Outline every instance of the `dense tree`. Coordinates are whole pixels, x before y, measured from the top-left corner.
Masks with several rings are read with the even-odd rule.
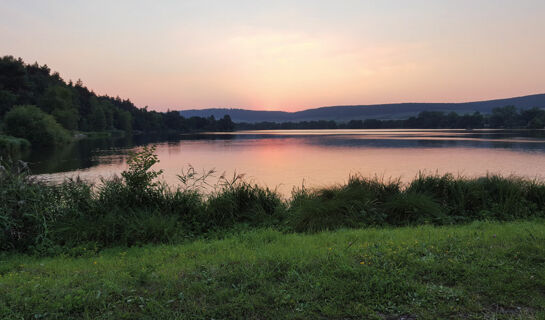
[[[72,92],[69,88],[58,85],[47,88],[39,103],[40,108],[47,113],[52,114],[59,123],[68,130],[76,130],[78,127],[79,114],[77,106],[74,102]]]
[[[93,96],[89,99],[90,111],[87,117],[87,129],[95,131],[102,131],[107,129],[107,123],[105,110],[104,110],[102,105],[101,105],[96,97]]]
[[[12,108],[15,103],[17,98],[16,95],[11,92],[7,90],[0,90],[0,117],[2,117],[8,110]]]
[[[234,124],[231,119],[229,115],[225,115],[222,119],[218,120],[217,125],[217,130],[222,131],[233,131],[234,129]]]
[[[52,73],[46,65],[41,66],[36,63],[29,65],[25,64],[21,59],[16,59],[10,56],[0,57],[0,118],[16,105],[36,105],[44,112],[50,115],[64,128],[70,131],[93,131],[116,130],[145,132],[150,131],[188,131],[233,130],[234,125],[229,117],[218,120],[208,118],[200,118],[186,119],[174,110],[164,113],[149,110],[145,108],[137,108],[130,100],[117,97],[99,96],[85,87],[80,79],[75,84],[70,81],[66,83],[57,73]]]
[[[179,112],[175,111],[167,111],[164,116],[164,121],[166,126],[169,127],[178,127],[183,128],[184,126],[184,119],[180,114]]]
[[[114,119],[114,126],[119,129],[127,132],[131,132],[132,130],[132,118],[131,114],[127,111],[118,109],[115,110]]]
[[[520,110],[512,107],[506,107],[504,108],[497,108],[493,114],[486,116],[478,112],[460,115],[454,112],[446,114],[442,112],[434,112],[426,111],[404,120],[381,120],[375,119],[357,120],[353,120],[343,123],[339,123],[323,121],[310,121],[277,123],[271,122],[247,123],[236,123],[235,128],[241,130],[260,130],[283,129],[331,129],[335,128],[344,129],[388,129],[392,128],[425,129],[464,129],[485,128],[489,127],[496,128],[520,128],[541,129],[545,127],[545,110],[536,108]]]
[[[16,60],[13,56],[7,56],[0,59],[0,89],[9,91],[17,95],[23,91],[28,89],[28,82],[26,76],[26,72],[25,68],[24,63],[21,58]]]
[[[70,140],[70,136],[67,130],[62,127],[52,116],[47,114],[35,106],[29,105],[17,106],[13,108],[5,115],[4,122],[5,130],[7,134],[17,137],[25,138],[34,145],[45,146],[51,146],[63,144]]]
[[[206,118],[200,117],[183,118],[177,111],[159,112],[137,107],[129,100],[118,97],[99,96],[84,86],[81,80],[66,83],[56,72],[52,73],[47,65],[40,66],[36,63],[29,65],[11,56],[0,57],[0,118],[5,116],[15,105],[36,105],[44,112],[52,116],[54,121],[69,131],[90,131],[121,130],[129,132],[168,131],[230,131],[235,129],[333,129],[340,128],[367,129],[390,128],[524,128],[545,128],[545,111],[541,109],[518,110],[512,106],[494,109],[489,116],[478,113],[460,115],[454,112],[447,113],[432,111],[426,111],[404,120],[383,120],[377,119],[355,120],[343,123],[327,120],[278,123],[270,122],[234,124],[229,116],[225,116],[218,120],[213,117]]]
[[[519,124],[518,122],[519,118],[517,116],[517,109],[513,106],[505,106],[507,107],[494,108],[490,117],[490,127],[495,128],[506,128],[515,127]]]
[[[545,127],[545,110],[537,108],[532,108],[530,109],[522,110],[520,113],[520,118],[519,122],[524,126],[531,129],[539,129]]]
[[[382,123],[380,120],[374,119],[367,119],[363,121],[363,127],[367,129],[378,129],[382,128]]]

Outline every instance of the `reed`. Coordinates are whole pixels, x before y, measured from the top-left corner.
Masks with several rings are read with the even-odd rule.
[[[397,180],[388,181],[354,175],[344,184],[318,189],[301,188],[294,190],[290,199],[283,199],[276,191],[247,182],[241,175],[233,175],[230,179],[223,174],[215,184],[209,184],[210,171],[199,175],[191,168],[180,175],[180,186],[173,188],[158,180],[160,172],[151,169],[158,161],[153,148],[145,148],[131,156],[129,169],[118,177],[102,181],[94,186],[77,179],[54,185],[46,184],[31,177],[24,163],[4,162],[0,170],[0,250],[44,254],[54,254],[82,246],[99,248],[141,245],[152,243],[178,243],[198,238],[217,238],[244,230],[268,227],[284,232],[317,232],[342,228],[360,228],[378,226],[440,225],[463,224],[475,221],[508,221],[534,219],[545,217],[545,186],[542,182],[493,175],[477,178],[455,177],[451,175],[420,175],[405,186]],[[213,191],[208,193],[202,184],[207,184]]]
[[[0,156],[8,157],[12,157],[20,154],[30,149],[30,142],[26,139],[3,135],[0,134]]]

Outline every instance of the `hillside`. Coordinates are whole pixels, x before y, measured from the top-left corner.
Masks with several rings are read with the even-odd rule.
[[[75,83],[63,80],[57,72],[52,72],[48,65],[28,64],[21,59],[10,56],[0,56],[0,155],[13,154],[29,147],[49,147],[69,144],[74,136],[87,136],[81,132],[94,134],[100,132],[104,135],[145,132],[232,131],[233,123],[227,118],[218,117],[214,120],[201,118],[183,119],[177,111],[161,112],[138,107],[129,100],[105,95],[98,95],[79,80]]]
[[[331,106],[305,110],[296,112],[270,111],[259,111],[239,109],[227,109],[217,108],[197,110],[184,110],[180,111],[181,115],[187,118],[193,116],[206,117],[213,116],[216,118],[220,118],[227,114],[235,122],[256,122],[267,121],[276,122],[324,120],[346,121],[353,120],[376,119],[402,119],[414,116],[423,111],[441,111],[448,112],[452,111],[462,114],[478,111],[482,113],[490,113],[493,108],[511,105],[521,109],[536,107],[545,108],[545,94],[536,94],[527,96],[511,98],[472,102],[456,103],[406,103],[371,105],[339,106]]]

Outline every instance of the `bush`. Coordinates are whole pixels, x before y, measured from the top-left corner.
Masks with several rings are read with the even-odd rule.
[[[4,122],[5,132],[10,135],[21,138],[27,139],[32,145],[41,146],[51,146],[60,145],[68,143],[71,139],[69,132],[60,125],[52,116],[45,113],[35,106],[28,105],[16,106],[5,115]]]
[[[159,162],[157,155],[154,154],[156,148],[155,146],[149,147],[145,145],[140,152],[131,152],[127,161],[130,170],[125,171],[121,174],[125,181],[125,183],[131,193],[135,193],[136,196],[141,196],[147,193],[152,192],[157,185],[154,181],[158,176],[162,174],[162,170],[156,171],[150,170],[152,166]]]
[[[17,155],[30,148],[30,143],[27,139],[18,138],[10,136],[0,135],[0,156],[12,156]]]
[[[28,168],[24,162],[19,161],[15,163],[4,163],[0,168],[0,215],[0,250],[32,251],[46,251],[54,246],[51,235],[55,230],[55,222],[66,217],[80,213],[85,213],[91,194],[91,187],[80,181],[68,181],[58,186],[52,186],[46,185],[28,176]]]
[[[240,174],[229,180],[222,176],[209,195],[200,186],[212,172],[198,176],[192,168],[179,176],[181,184],[176,190],[156,180],[162,171],[153,171],[151,167],[158,162],[152,146],[130,155],[129,168],[119,177],[102,181],[97,187],[79,180],[68,180],[58,185],[49,185],[30,177],[26,164],[22,162],[5,162],[0,168],[0,251],[32,252],[42,254],[64,252],[77,256],[84,248],[93,247],[95,251],[105,247],[141,245],[148,243],[173,243],[197,237],[222,235],[245,228],[270,227],[286,231],[305,232],[387,225],[398,226],[421,224],[442,224],[463,223],[476,220],[489,220],[506,221],[545,216],[545,184],[511,177],[490,176],[473,179],[455,178],[451,175],[437,176],[419,176],[403,189],[399,181],[384,182],[377,179],[367,179],[360,176],[351,176],[346,184],[327,188],[294,190],[291,200],[285,201],[275,191],[245,182]]]
[[[408,185],[407,192],[422,193],[430,196],[438,202],[451,221],[456,222],[472,221],[479,219],[488,219],[511,220],[545,214],[545,185],[535,182],[513,177],[507,178],[495,175],[472,179],[456,178],[448,174],[441,176],[434,175],[430,176],[420,175]]]
[[[289,212],[289,227],[298,232],[306,231],[315,232],[326,230],[332,230],[343,227],[353,228],[371,225],[379,225],[384,223],[386,216],[379,206],[387,197],[400,192],[400,183],[396,181],[385,183],[376,179],[366,179],[360,176],[351,176],[346,185],[316,190],[307,190],[303,188],[294,192]]]
[[[431,197],[425,194],[410,192],[406,192],[395,195],[383,205],[383,209],[386,214],[386,222],[391,225],[395,225],[399,226],[403,225],[420,224],[427,224],[431,223],[438,224],[446,224],[448,222],[440,205],[434,201]]]
[[[232,180],[228,180],[224,178],[220,178],[220,190],[212,194],[207,201],[204,213],[201,217],[200,223],[204,230],[213,229],[224,229],[232,226],[237,223],[244,223],[253,226],[277,225],[282,220],[283,216],[282,212],[285,207],[280,197],[276,192],[266,188],[262,188],[256,185],[252,185],[242,180],[242,176],[235,174]]]
[[[63,231],[57,234],[58,241],[67,240],[74,244],[83,243],[97,243],[101,246],[124,245],[128,246],[137,244],[173,242],[193,236],[191,217],[197,217],[202,210],[202,199],[200,194],[191,190],[177,190],[173,191],[163,183],[155,181],[162,172],[150,170],[152,166],[158,162],[157,158],[154,154],[155,147],[145,147],[141,150],[130,154],[128,159],[129,169],[121,173],[122,178],[116,177],[109,180],[104,180],[96,189],[91,201],[92,205],[82,214],[73,216],[61,222],[58,229]]]

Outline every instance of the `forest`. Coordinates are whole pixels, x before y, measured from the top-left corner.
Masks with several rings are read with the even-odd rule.
[[[48,65],[27,64],[20,58],[5,56],[0,58],[0,147],[19,140],[12,137],[27,139],[32,145],[46,146],[63,144],[71,140],[75,133],[117,131],[136,133],[143,132],[176,131],[182,132],[191,131],[232,131],[234,126],[229,115],[217,120],[213,117],[204,118],[200,117],[183,118],[177,111],[159,112],[137,107],[128,99],[97,94],[88,88],[79,80],[75,82],[63,80],[58,72],[52,72]]]
[[[396,128],[419,129],[467,129],[490,128],[512,128],[541,129],[545,127],[545,110],[537,108],[521,109],[511,106],[494,108],[490,114],[475,112],[471,114],[459,114],[455,112],[431,111],[424,111],[415,116],[401,120],[390,120],[370,119],[341,122],[321,120],[317,121],[281,122],[234,123],[228,114],[221,118],[192,116],[188,118],[183,117],[179,111],[160,112],[137,107],[128,99],[97,94],[85,86],[81,80],[65,82],[57,72],[52,72],[48,65],[27,64],[20,58],[5,56],[0,59],[0,150],[7,151],[27,148],[31,145],[36,146],[52,146],[65,144],[77,137],[83,137],[99,132],[117,133],[219,131],[279,129],[387,129]]]
[[[376,119],[354,120],[346,122],[341,122],[321,120],[317,121],[285,122],[280,123],[274,122],[238,123],[234,126],[238,130],[276,130],[281,129],[285,130],[294,129],[480,129],[484,128],[501,129],[543,129],[545,126],[545,110],[538,108],[523,109],[512,106],[494,108],[490,114],[483,114],[479,112],[475,112],[471,114],[459,114],[455,112],[429,111],[421,111],[418,116],[400,120],[384,120]]]

